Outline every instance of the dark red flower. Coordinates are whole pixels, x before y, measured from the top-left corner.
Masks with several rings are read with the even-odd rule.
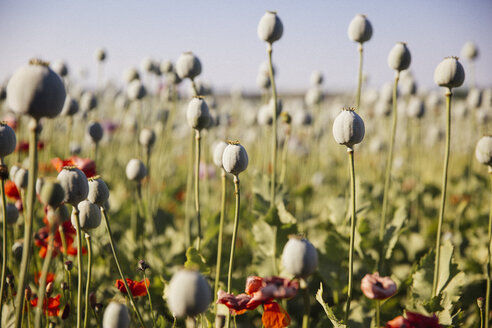
[[[5,193],[7,197],[11,199],[16,201],[21,199],[20,194],[14,182],[10,180],[7,180],[5,184]]]
[[[405,311],[406,318],[399,316],[388,322],[386,326],[388,328],[443,328],[439,323],[437,316],[434,314],[429,317],[415,312]]]
[[[41,258],[45,258],[47,251],[49,240],[49,223],[46,217],[42,219],[46,226],[39,229],[35,237],[35,245],[41,248],[38,253]],[[62,230],[63,230],[67,247],[67,254],[73,256],[77,255],[77,249],[73,247],[73,243],[75,239],[76,231],[69,220],[62,223]],[[64,252],[62,239],[60,233],[59,228],[55,228],[54,241],[53,243],[54,247],[52,258],[56,257],[60,253]],[[82,248],[82,254],[86,254],[87,250],[84,248]]]
[[[16,149],[16,150],[20,152],[24,152],[24,153],[29,151],[29,142],[24,140],[18,141]],[[43,150],[45,145],[43,141],[38,141],[37,146],[38,150]]]
[[[45,313],[49,316],[58,316],[58,315],[60,311],[60,300],[61,296],[59,293],[57,296],[53,297],[49,297],[48,300],[44,299],[43,309]],[[30,303],[32,307],[36,307],[38,302],[38,298],[36,297],[30,301]]]
[[[131,290],[132,294],[134,297],[138,297],[147,295],[146,285],[149,286],[149,279],[146,279],[139,282],[140,281],[134,281],[126,277],[126,281],[130,290]],[[122,279],[117,279],[115,283],[115,285],[122,293],[127,294],[127,290],[126,289]]]
[[[81,158],[77,156],[73,156],[69,158],[64,160],[57,158],[52,158],[51,162],[57,171],[60,172],[64,166],[75,166],[85,173],[84,174],[88,177],[86,178],[92,177],[96,175],[96,166],[94,161],[88,158]]]

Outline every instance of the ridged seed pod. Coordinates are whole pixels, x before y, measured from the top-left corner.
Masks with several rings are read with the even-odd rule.
[[[492,166],[492,136],[488,135],[490,136],[483,136],[478,142],[476,146],[475,155],[477,159],[480,163],[485,165]]]
[[[184,269],[174,274],[169,284],[166,294],[168,304],[171,311],[176,317],[195,316],[207,310],[212,299],[210,286],[204,277],[199,272]]]
[[[123,78],[126,83],[129,83],[135,80],[139,80],[140,78],[139,74],[137,69],[133,67],[129,67],[131,68],[126,69],[123,74]]]
[[[104,131],[100,123],[96,122],[92,122],[88,124],[87,129],[87,136],[90,141],[94,143],[98,143],[103,137],[104,133]]]
[[[75,115],[78,111],[79,110],[79,106],[77,100],[73,99],[71,96],[67,95],[65,100],[63,108],[60,114],[62,116],[71,116]]]
[[[18,219],[19,215],[19,212],[17,208],[14,204],[8,203],[6,207],[6,222],[8,225],[12,225],[16,223]]]
[[[271,84],[270,79],[271,78],[267,75],[259,73],[257,77],[256,82],[257,85],[260,89],[265,90],[269,89]]]
[[[30,64],[21,68],[16,71],[9,81],[7,87],[7,103],[8,107],[18,114],[26,114],[38,120],[43,117],[53,118],[59,114],[63,107],[66,95],[65,87],[60,77],[54,71],[49,68],[47,64],[38,60],[31,60]]]
[[[335,120],[333,124],[333,135],[337,143],[351,147],[355,144],[359,143],[363,140],[365,132],[365,128],[364,123],[362,119],[353,109],[349,108],[350,109],[343,109],[338,115]]]
[[[6,156],[10,154],[15,150],[16,144],[16,135],[13,129],[5,123],[4,122],[0,122],[0,158],[4,158]]]
[[[468,60],[473,60],[477,58],[479,53],[477,45],[473,42],[471,41],[469,41],[465,43],[461,51],[461,56]]]
[[[173,72],[174,68],[173,63],[169,60],[162,60],[160,64],[160,69],[161,73],[169,73]]]
[[[128,328],[130,325],[130,316],[129,311],[126,305],[113,301],[109,303],[104,312],[102,324],[103,328]]]
[[[85,231],[97,228],[101,222],[101,212],[98,206],[88,200],[82,200],[77,206],[79,212],[79,216],[80,228]],[[74,227],[76,226],[75,221],[75,217],[72,211],[72,224]]]
[[[132,100],[139,100],[145,97],[147,93],[145,88],[141,81],[137,79],[136,79],[131,82],[130,83],[127,88],[127,94],[129,99]]]
[[[390,68],[399,72],[406,69],[410,66],[411,60],[411,55],[405,42],[397,42],[391,50],[388,56],[388,64]]]
[[[84,92],[81,97],[80,100],[80,110],[85,113],[86,113],[96,108],[98,104],[96,96],[91,92]]]
[[[102,62],[106,59],[107,55],[105,50],[104,48],[100,48],[95,51],[94,56],[97,61]]]
[[[305,278],[311,275],[316,270],[318,262],[318,256],[315,248],[307,239],[296,236],[290,236],[288,241],[284,247],[282,255],[282,263],[286,272],[300,278]]]
[[[64,77],[68,75],[68,68],[65,62],[61,60],[60,60],[51,64],[50,66],[54,72],[58,74],[60,77]]]
[[[200,97],[194,97],[190,102],[188,106],[186,115],[189,126],[196,130],[201,130],[208,127],[211,119],[208,106],[204,99]]]
[[[79,169],[75,167],[71,166],[69,167],[64,167],[60,172],[57,177],[58,180],[65,191],[65,202],[75,206],[79,203],[87,198],[89,188],[87,179],[85,174]]]
[[[156,136],[155,132],[151,129],[147,128],[145,128],[141,130],[139,137],[139,142],[142,146],[147,147],[152,147],[154,144],[156,140]]]
[[[129,180],[135,181],[139,181],[146,177],[147,173],[147,170],[143,162],[138,159],[131,159],[128,163],[126,167],[126,175]]]
[[[103,206],[109,197],[109,189],[106,184],[99,176],[95,176],[88,179],[89,191],[87,199],[91,202],[99,206]]]
[[[201,73],[202,69],[201,63],[199,59],[191,52],[183,52],[179,57],[176,63],[176,72],[180,79],[188,78],[193,79]]]
[[[149,73],[154,72],[155,70],[156,65],[154,61],[151,57],[146,57],[142,59],[141,65],[141,69]]]
[[[357,42],[362,43],[366,42],[370,40],[373,32],[371,23],[367,19],[366,15],[358,14],[352,19],[349,25],[348,30],[348,35],[351,40]]]
[[[407,108],[407,115],[408,117],[421,118],[424,116],[425,112],[425,105],[423,100],[418,97],[412,97],[409,102]]]
[[[447,57],[440,63],[439,63],[434,72],[434,80],[436,84],[442,87],[446,87],[450,89],[458,87],[462,85],[464,81],[465,77],[465,73],[463,67],[459,62],[457,57]]]
[[[267,11],[262,17],[259,22],[257,29],[258,37],[262,40],[267,42],[271,44],[281,38],[283,33],[283,25],[276,12],[274,11]]]
[[[323,82],[324,78],[322,73],[319,71],[313,71],[311,74],[310,79],[311,85],[314,86],[320,86]]]
[[[213,159],[214,163],[217,167],[221,168],[223,167],[222,163],[223,153],[225,149],[228,145],[226,142],[222,141],[219,141],[214,145],[213,150]]]
[[[43,204],[51,206],[52,208],[56,208],[64,201],[65,197],[65,191],[61,185],[55,180],[50,179],[44,182],[42,187],[40,191],[40,198]]]
[[[25,168],[21,168],[17,170],[14,177],[14,181],[16,186],[19,190],[22,189],[26,189],[28,185],[28,170],[24,169]]]
[[[223,152],[222,160],[222,164],[225,171],[232,174],[236,176],[247,168],[248,164],[248,156],[246,151],[244,147],[237,142],[230,142],[225,148]]]

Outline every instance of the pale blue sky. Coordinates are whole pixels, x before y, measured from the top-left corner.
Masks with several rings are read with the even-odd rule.
[[[462,45],[468,40],[474,40],[480,47],[480,58],[476,61],[478,86],[492,86],[492,0],[446,0],[382,1],[357,0],[269,1],[259,0],[237,1],[193,1],[189,0],[171,1],[132,1],[128,0],[110,1],[99,0],[75,1],[50,0],[12,1],[1,0],[0,5],[0,81],[5,79],[17,68],[35,56],[49,61],[63,59],[67,61],[73,75],[83,66],[91,70],[90,81],[96,81],[94,50],[103,45],[109,54],[105,70],[106,77],[122,83],[122,70],[131,66],[139,66],[145,56],[175,61],[181,52],[191,50],[200,58],[203,68],[203,78],[210,81],[216,89],[228,90],[233,86],[240,86],[247,90],[256,90],[256,77],[259,64],[266,59],[265,44],[258,39],[256,31],[258,21],[266,10],[276,10],[284,25],[284,37],[274,45],[274,61],[278,71],[278,88],[285,91],[309,88],[309,75],[315,68],[324,72],[327,90],[355,89],[357,66],[357,46],[347,38],[347,26],[356,13],[366,13],[373,26],[373,38],[365,46],[365,72],[369,75],[371,84],[377,86],[393,78],[393,72],[387,67],[387,54],[396,41],[406,41],[412,54],[412,70],[421,86],[433,86],[432,76],[435,67],[445,56],[459,55]]]

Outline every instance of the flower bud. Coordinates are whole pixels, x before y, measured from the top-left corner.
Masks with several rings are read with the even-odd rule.
[[[67,291],[69,288],[69,286],[67,282],[64,281],[60,283],[60,287],[62,290],[63,291]]]
[[[176,63],[176,72],[180,79],[188,78],[193,79],[201,73],[202,69],[200,60],[191,52],[183,52],[179,57]]]
[[[127,94],[129,99],[132,100],[139,100],[145,97],[147,92],[144,86],[140,80],[134,80],[128,85],[127,90]]]
[[[174,274],[169,284],[166,294],[169,308],[175,317],[195,316],[206,311],[211,301],[211,290],[209,285],[203,276],[199,272],[184,269]]]
[[[282,263],[286,272],[295,276],[296,277],[305,278],[311,275],[317,269],[318,257],[315,247],[306,239],[298,236],[289,236],[289,240],[284,247],[282,255]]]
[[[50,66],[54,72],[58,74],[60,77],[64,77],[68,75],[68,68],[65,62],[61,60],[60,60],[50,64]]]
[[[52,294],[54,288],[53,283],[54,282],[48,282],[46,285],[46,293],[48,297]]]
[[[6,206],[6,222],[8,225],[12,225],[16,223],[18,219],[19,215],[19,212],[17,208],[14,204],[8,203]]]
[[[488,135],[490,136],[483,136],[478,142],[476,146],[475,155],[477,159],[480,163],[485,165],[492,166],[492,136]]]
[[[378,272],[372,274],[367,274],[362,278],[361,283],[361,290],[366,297],[370,299],[383,300],[388,298],[392,296],[396,293],[397,289],[396,283],[389,277],[380,277]]]
[[[353,109],[349,108],[350,109],[343,109],[338,115],[335,120],[333,124],[333,135],[336,142],[342,145],[345,145],[350,148],[355,144],[359,143],[363,140],[365,132],[365,128],[364,123],[362,119]]]
[[[88,179],[89,191],[87,199],[91,202],[99,206],[104,206],[104,203],[108,200],[109,196],[109,190],[106,184],[99,176],[95,176]]]
[[[407,47],[406,43],[402,42],[398,42],[391,50],[388,56],[388,64],[390,68],[399,72],[406,69],[410,66],[411,60],[411,56],[410,52]]]
[[[130,325],[130,318],[129,311],[126,305],[113,301],[109,303],[104,312],[102,324],[103,328],[128,328]]]
[[[82,171],[75,167],[64,167],[58,175],[57,178],[61,185],[65,191],[65,202],[75,206],[80,202],[87,198],[88,193],[89,189],[87,179],[85,175]]]
[[[97,304],[97,297],[95,292],[90,292],[89,297],[89,301],[90,307],[94,309],[96,304]]]
[[[477,58],[479,53],[477,45],[473,42],[471,41],[469,41],[465,43],[461,51],[461,56],[468,60],[473,60]]]
[[[222,164],[225,171],[232,174],[236,176],[247,168],[248,164],[248,156],[246,151],[244,147],[237,142],[229,142],[229,145],[224,149],[222,159]]]
[[[4,122],[0,122],[0,158],[3,158],[2,159],[6,156],[10,154],[15,150],[16,144],[16,135],[13,129],[5,123]]]
[[[24,169],[25,168],[21,168],[15,173],[14,180],[15,184],[18,189],[26,189],[28,185],[28,170]]]
[[[139,143],[143,146],[148,148],[153,146],[155,142],[156,138],[156,134],[155,133],[152,129],[146,128],[145,128],[141,130],[139,137]]]
[[[58,223],[61,223],[66,221],[70,219],[70,215],[67,208],[65,204],[61,204],[53,211],[52,216],[53,220]]]
[[[267,42],[271,44],[281,38],[283,33],[283,25],[276,12],[274,11],[267,11],[262,17],[259,22],[257,29],[258,37],[262,40]]]
[[[226,142],[222,141],[218,141],[214,146],[213,151],[213,159],[214,163],[217,167],[221,168],[223,167],[222,162],[223,153],[225,149],[228,145]]]
[[[150,268],[149,264],[144,260],[139,260],[137,270],[141,271],[145,271]]]
[[[64,266],[66,271],[70,272],[72,270],[73,266],[73,262],[69,260],[68,260],[64,262]]]
[[[139,181],[146,177],[147,173],[147,170],[144,164],[138,159],[131,159],[128,163],[126,167],[126,175],[129,180],[135,181]]]
[[[104,48],[100,48],[96,50],[94,54],[95,59],[99,62],[103,62],[106,58],[107,55],[105,50]]]
[[[80,100],[80,110],[85,113],[86,113],[96,108],[98,104],[96,96],[91,92],[84,92],[81,97]]]
[[[23,247],[23,242],[21,241],[16,241],[12,246],[12,250],[13,256],[16,260],[20,262],[22,257]]]
[[[349,25],[348,30],[348,35],[351,40],[356,42],[363,43],[370,40],[372,36],[372,28],[371,24],[366,17],[366,15],[358,14],[352,19]]]
[[[189,126],[196,130],[201,130],[208,127],[210,122],[211,118],[209,111],[208,106],[204,99],[200,97],[194,97],[190,102],[188,106],[187,113],[187,119]]]
[[[38,120],[43,117],[53,118],[61,112],[64,104],[66,93],[64,84],[59,76],[46,65],[48,64],[37,60],[31,60],[30,64],[21,68],[16,71],[9,81],[7,87],[7,106],[18,114],[26,114]]]
[[[70,313],[70,303],[66,303],[64,307],[63,308],[62,312],[60,316],[62,320],[66,320],[69,317]],[[67,285],[68,287],[68,284]]]
[[[44,184],[41,190],[40,195],[41,201],[45,204],[51,206],[52,208],[56,208],[64,201],[65,197],[65,191],[61,185],[55,180],[47,180]]]
[[[447,57],[439,63],[434,72],[434,80],[436,84],[440,86],[449,88],[449,89],[461,86],[463,84],[465,77],[465,73],[463,67],[459,62],[457,57]]]
[[[79,216],[80,228],[85,231],[97,228],[101,222],[101,213],[97,205],[87,200],[85,200],[80,202],[77,206],[79,212]],[[74,227],[76,226],[75,221],[75,216],[73,211],[72,214],[72,224]]]
[[[96,144],[103,138],[104,132],[104,131],[100,123],[96,122],[91,122],[87,127],[86,134],[87,132],[87,136],[90,140],[92,143]]]

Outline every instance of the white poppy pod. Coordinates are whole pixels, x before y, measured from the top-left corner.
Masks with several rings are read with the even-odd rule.
[[[258,74],[257,76],[256,83],[259,88],[263,90],[265,90],[269,89],[271,84],[269,76],[264,74]]]
[[[13,256],[16,260],[16,261],[20,262],[22,257],[23,249],[23,241],[16,241],[12,246],[12,252]]]
[[[41,200],[43,204],[48,205],[52,208],[57,208],[62,203],[65,198],[65,192],[62,186],[55,180],[54,181],[50,180],[46,181],[41,188],[39,195]]]
[[[178,75],[176,72],[172,72],[167,74],[167,79],[170,84],[174,84],[176,85],[180,84],[182,80]]]
[[[211,294],[211,289],[205,278],[199,272],[183,269],[174,274],[169,284],[166,294],[167,302],[172,313],[177,317],[183,317],[188,316],[193,317],[206,311],[212,299]]]
[[[311,275],[316,270],[318,262],[318,256],[315,248],[307,239],[296,236],[291,236],[284,247],[282,255],[282,263],[286,272],[296,277],[305,278]]]
[[[121,303],[113,301],[109,303],[104,312],[102,324],[103,328],[130,328],[130,316],[129,311],[127,306]]]
[[[370,40],[373,32],[371,24],[365,15],[361,14],[357,14],[352,20],[349,25],[348,30],[348,35],[351,40],[356,42],[363,43]]]
[[[390,115],[392,112],[392,105],[391,103],[386,101],[378,100],[374,106],[374,112],[377,117],[390,116]]]
[[[156,66],[154,60],[150,57],[145,57],[144,59],[143,57],[141,64],[141,68],[142,70],[147,72],[150,73],[154,71]]]
[[[101,62],[105,60],[107,56],[106,52],[104,48],[100,48],[95,51],[94,56],[97,61]]]
[[[294,125],[299,126],[308,126],[312,124],[312,117],[310,113],[306,110],[304,109],[300,109],[302,110],[299,110],[294,113],[292,121],[293,121]]]
[[[388,65],[390,68],[399,72],[405,70],[410,66],[411,60],[411,55],[405,42],[397,42],[391,50],[388,56]]]
[[[491,108],[481,107],[476,112],[476,122],[480,125],[482,125],[486,126],[490,120],[491,118]]]
[[[268,61],[263,61],[260,65],[258,69],[258,74],[262,74],[268,76],[269,78],[270,74],[270,66]],[[272,67],[273,75],[276,76],[276,68],[274,64]]]
[[[417,85],[415,81],[415,80],[411,74],[403,74],[403,72],[409,72],[405,69],[400,76],[400,80],[399,87],[400,90],[402,95],[407,96],[411,95],[415,95],[417,91]]]
[[[257,29],[258,37],[262,40],[267,42],[271,44],[281,38],[283,33],[283,25],[276,12],[274,11],[267,11],[262,17],[259,22]]]
[[[425,112],[425,106],[424,101],[420,98],[415,96],[410,99],[410,100],[407,107],[407,115],[408,117],[421,118],[424,116]]]
[[[59,60],[51,64],[50,65],[50,66],[54,72],[58,74],[60,77],[64,77],[68,75],[68,68],[65,62],[61,60]]]
[[[463,84],[465,77],[465,73],[463,67],[459,62],[457,57],[447,57],[439,63],[434,72],[434,80],[436,84],[442,87],[446,87],[450,89],[461,86]]]
[[[19,190],[22,189],[26,189],[28,185],[28,170],[24,169],[25,168],[21,168],[17,170],[14,177],[14,181],[16,186]]]
[[[226,142],[222,141],[219,141],[214,145],[213,150],[213,159],[214,163],[217,167],[221,168],[223,167],[222,162],[223,153],[225,149],[228,145]]]
[[[93,203],[88,200],[82,200],[77,206],[79,212],[79,216],[80,228],[85,231],[97,228],[101,222],[101,213],[98,205]],[[73,227],[76,227],[75,216],[73,212],[72,213],[71,219]]]
[[[65,87],[60,77],[44,63],[40,61],[32,60],[30,64],[22,67],[16,71],[9,81],[7,87],[7,106],[18,114],[26,114],[38,120],[43,117],[53,118],[59,114],[63,107],[66,95]]]
[[[67,95],[65,100],[63,108],[60,114],[62,116],[71,116],[75,115],[78,111],[79,110],[79,106],[77,100],[68,95]]]
[[[386,83],[380,88],[379,95],[379,101],[380,101],[388,103],[392,103],[393,91],[393,87],[391,83]],[[397,97],[398,95],[398,90],[397,92]]]
[[[478,161],[482,164],[489,165],[487,166],[492,166],[492,136],[488,135],[490,136],[484,136],[478,141],[475,152],[476,157]]]
[[[364,123],[361,117],[352,109],[343,109],[338,115],[335,120],[333,124],[333,135],[337,143],[351,147],[355,144],[359,143],[363,140],[365,132],[365,128]]]
[[[16,223],[18,219],[19,215],[19,212],[17,208],[14,204],[8,203],[6,207],[6,222],[8,225],[12,225]]]
[[[201,63],[199,59],[191,52],[183,52],[179,57],[176,63],[176,72],[180,79],[188,78],[193,79],[201,73],[202,69]]]
[[[89,191],[87,198],[91,202],[99,206],[103,206],[105,202],[109,199],[109,189],[106,184],[99,176],[95,176],[88,179]]]
[[[85,92],[81,95],[79,106],[80,104],[80,110],[85,113],[86,113],[96,108],[98,104],[96,96],[91,92]]]
[[[39,195],[41,194],[41,190],[44,185],[46,181],[47,180],[43,177],[38,177],[36,181],[35,188],[36,194]]]
[[[305,96],[305,104],[311,107],[318,105],[322,102],[324,97],[322,89],[318,86],[314,86],[308,90]]]
[[[145,97],[146,93],[147,93],[145,88],[141,81],[139,80],[134,80],[128,85],[127,90],[127,94],[129,99],[132,100],[139,100]]]
[[[72,167],[64,167],[60,172],[57,177],[58,180],[65,191],[65,202],[75,206],[79,203],[87,198],[89,189],[87,179],[85,174],[79,169],[75,167],[71,166]]]
[[[9,176],[10,180],[14,181],[15,179],[15,175],[17,172],[21,167],[21,165],[19,164],[16,164],[12,165],[9,172]]]
[[[247,168],[248,164],[248,156],[246,151],[244,147],[237,142],[229,142],[229,145],[224,149],[222,159],[222,164],[225,171],[232,174],[236,176]]]
[[[468,60],[473,60],[477,58],[479,53],[478,47],[477,46],[474,42],[470,41],[469,41],[465,43],[461,51],[461,56]]]
[[[283,107],[283,103],[281,99],[277,99],[277,104],[276,113],[277,117],[279,116],[282,111]],[[271,111],[273,117],[273,112],[275,111],[274,106],[274,101],[273,97],[269,99],[268,106],[270,111]]]
[[[162,60],[160,64],[160,69],[161,73],[172,73],[174,69],[173,63],[169,60]]]
[[[478,89],[474,88],[469,90],[466,100],[466,105],[467,103],[468,108],[473,109],[479,108],[481,106],[482,100],[482,92]]]
[[[92,142],[96,144],[103,138],[104,132],[104,131],[100,123],[96,122],[92,122],[88,124],[86,132],[87,134],[88,139]]]
[[[13,129],[9,126],[3,122],[0,122],[0,158],[4,158],[6,156],[10,154],[15,150],[16,144],[16,135]]]
[[[208,127],[210,123],[211,118],[208,106],[204,99],[200,97],[194,97],[190,102],[186,114],[188,123],[190,127],[196,130],[201,130]]]
[[[131,68],[126,69],[123,74],[123,78],[126,83],[129,83],[135,80],[139,80],[140,78],[139,74],[137,69],[133,67],[129,67]]]
[[[258,124],[263,125],[271,125],[273,121],[273,115],[272,111],[268,105],[262,105],[259,110],[257,116],[257,118]]]
[[[147,170],[143,162],[138,159],[131,159],[128,163],[126,167],[126,175],[129,180],[135,181],[139,181],[146,177],[147,173]]]
[[[145,128],[141,130],[139,137],[139,142],[142,146],[147,147],[152,147],[154,144],[156,140],[156,136],[155,132],[151,129],[147,128]]]
[[[322,73],[321,72],[316,70],[311,73],[310,80],[312,86],[320,86],[323,82],[324,78]]]

